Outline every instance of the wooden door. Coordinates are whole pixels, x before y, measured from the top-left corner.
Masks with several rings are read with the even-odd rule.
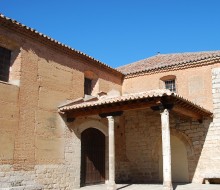
[[[102,133],[98,130],[93,128],[89,128],[84,131],[81,135],[81,186],[104,183],[105,181],[105,137],[103,133]]]

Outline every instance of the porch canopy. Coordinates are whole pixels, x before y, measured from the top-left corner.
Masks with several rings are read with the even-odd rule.
[[[159,89],[140,93],[128,94],[120,96],[112,96],[110,92],[109,96],[105,93],[100,93],[98,97],[89,97],[76,100],[64,105],[59,107],[59,112],[62,114],[66,114],[67,121],[74,121],[75,118],[82,116],[98,115],[102,117],[106,117],[108,120],[109,164],[109,177],[107,190],[116,190],[115,179],[115,149],[114,120],[114,116],[119,116],[125,111],[130,110],[134,110],[150,108],[153,110],[162,112],[161,113],[162,145],[163,159],[163,182],[164,190],[173,190],[172,184],[171,165],[171,156],[170,135],[169,116],[169,112],[176,112],[177,114],[197,120],[201,122],[204,118],[208,118],[212,117],[212,113],[209,111],[180,96],[179,95],[168,90],[160,90]]]
[[[82,116],[99,115],[103,116],[112,113],[113,115],[123,111],[141,109],[150,108],[156,110],[168,109],[181,115],[195,119],[201,121],[203,118],[212,117],[212,112],[186,99],[179,95],[168,90],[163,90],[160,89],[156,90],[152,90],[144,92],[139,93],[127,94],[120,96],[109,96],[105,95],[98,98],[96,97],[89,98],[86,100],[82,98],[82,99],[75,100],[71,102],[61,106],[58,109],[60,113],[66,114],[67,119],[73,119]]]

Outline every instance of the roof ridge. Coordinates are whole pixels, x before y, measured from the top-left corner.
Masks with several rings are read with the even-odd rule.
[[[205,58],[203,56],[203,58],[187,61],[182,61],[178,63],[172,64],[171,63],[164,66],[157,66],[150,68],[143,69],[138,71],[129,72],[125,73],[126,76],[133,75],[134,75],[145,72],[159,69],[164,69],[174,66],[174,67],[178,65],[181,65],[178,67],[180,67],[185,64],[190,63],[197,62],[201,61],[205,59],[216,58],[218,58],[219,57],[220,59],[220,55],[216,55],[216,56],[205,57]]]
[[[180,67],[187,64],[191,65],[195,63],[196,66],[199,63],[203,64],[206,62],[213,61],[214,64],[215,60],[220,58],[220,50],[215,50],[217,51],[208,51],[198,52],[184,53],[166,54],[162,54],[153,56],[121,67],[117,68],[119,71],[123,72],[126,76],[126,77],[130,75],[131,76],[136,74],[154,70],[164,69],[172,67]]]
[[[214,50],[212,51],[204,51],[188,52],[184,52],[168,53],[162,53],[158,54],[142,59],[139,60],[134,62],[123,65],[116,68],[116,69],[120,71],[120,68],[122,68],[133,64],[136,63],[143,61],[159,56],[163,56],[178,55],[183,55],[192,54],[190,55],[194,54],[207,53],[220,53],[220,50]],[[216,57],[214,56],[208,56],[211,57]],[[197,60],[196,58],[195,61]]]
[[[195,54],[199,53],[197,54],[202,53],[211,53],[220,52],[220,50],[206,50],[208,51],[202,50],[204,51],[195,51],[189,52],[191,51],[187,52],[189,51],[185,52],[180,52],[166,53],[161,53],[156,55],[173,55],[188,54]]]

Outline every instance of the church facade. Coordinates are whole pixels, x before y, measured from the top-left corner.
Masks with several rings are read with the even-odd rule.
[[[164,189],[172,189],[172,183],[200,183],[219,182],[220,174],[220,51],[213,51],[189,53],[161,54],[115,69],[83,53],[69,47],[16,21],[1,15],[0,20],[0,140],[0,188],[24,187],[28,189],[79,189],[83,186],[106,183],[109,190],[116,190],[116,183],[163,183]]]

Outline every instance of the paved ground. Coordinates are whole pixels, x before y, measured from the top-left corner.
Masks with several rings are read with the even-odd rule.
[[[204,184],[173,184],[173,189],[176,190],[220,190],[220,185],[214,184],[208,184],[210,185]],[[163,190],[163,186],[159,184],[122,184],[118,185],[117,186],[117,190]],[[81,188],[79,189],[82,190],[107,190],[106,185],[92,185],[94,186],[89,186]]]

